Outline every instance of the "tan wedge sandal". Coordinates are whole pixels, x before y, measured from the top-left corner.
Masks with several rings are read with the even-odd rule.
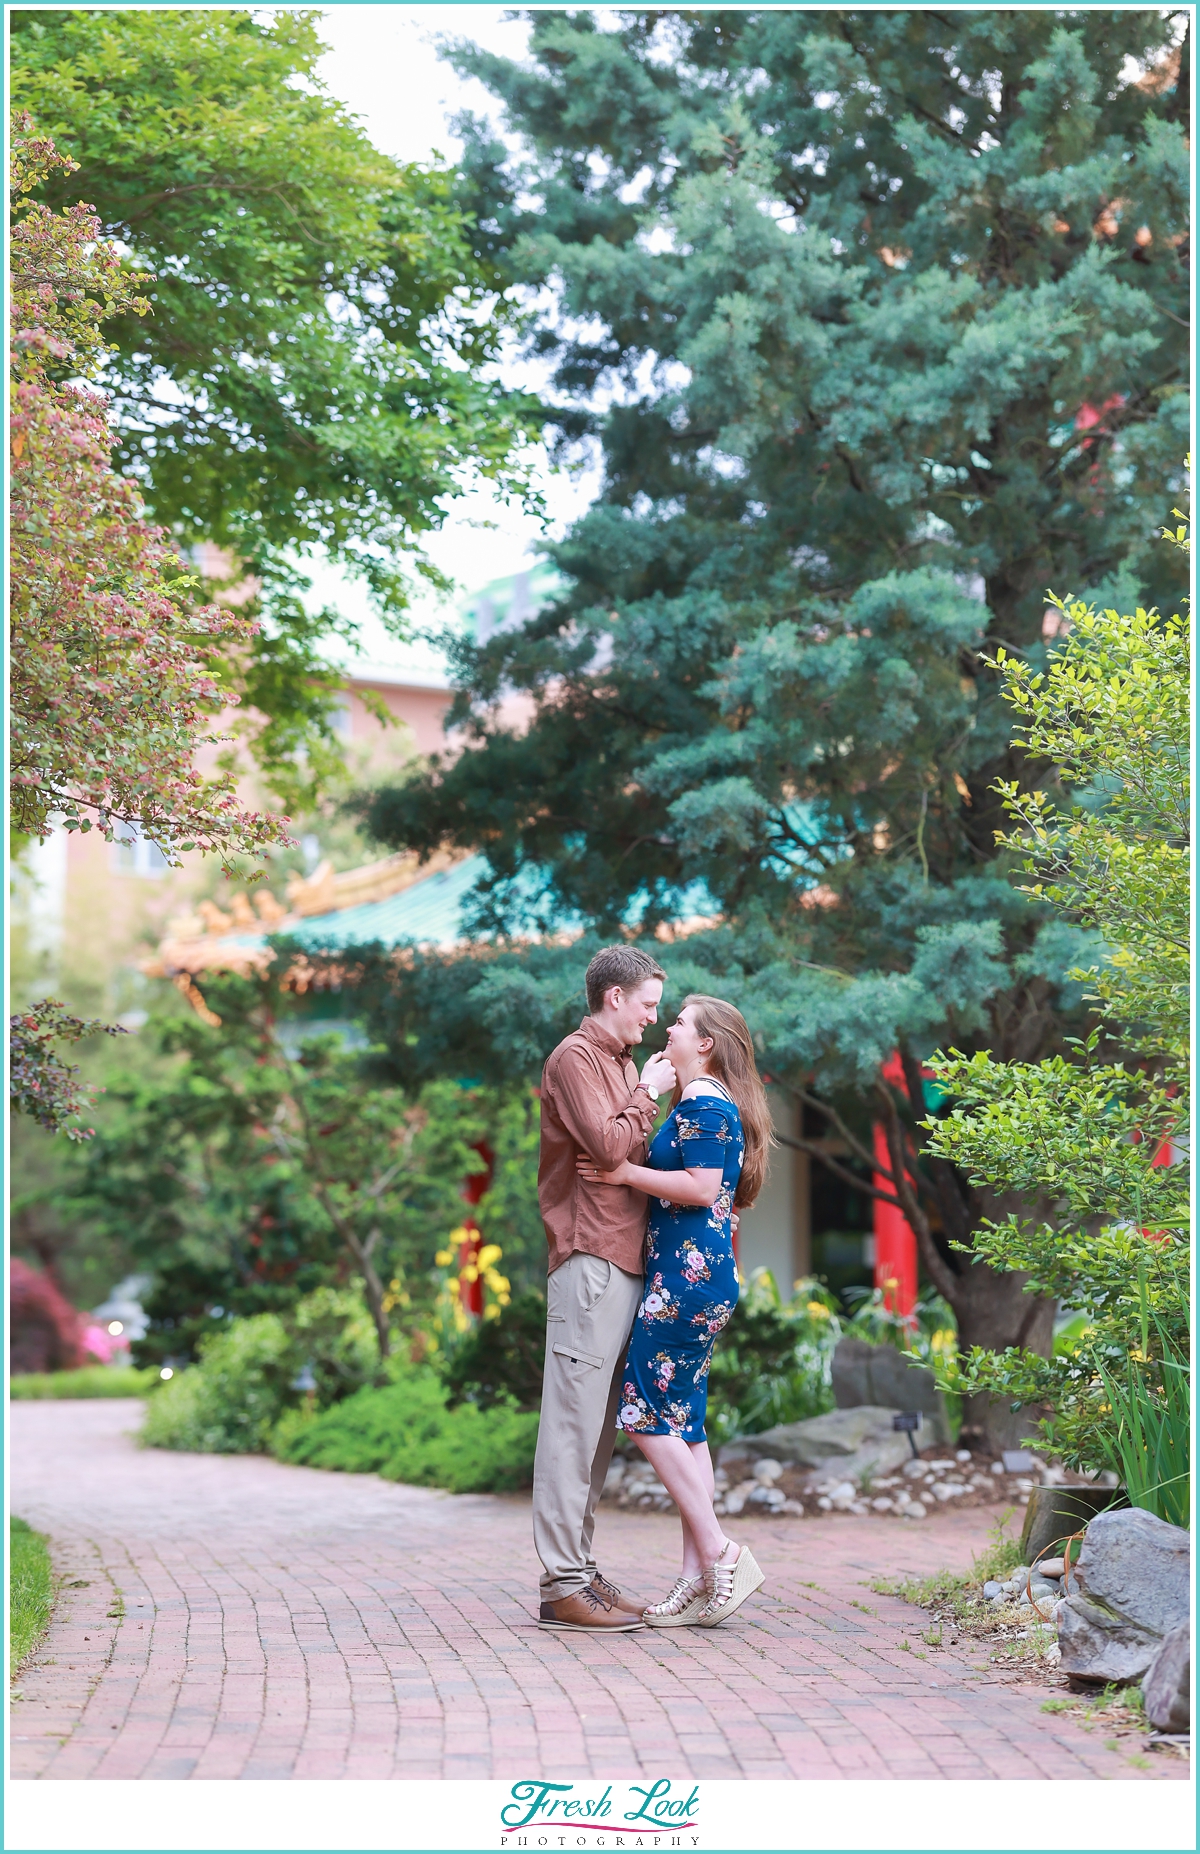
[[[734,1541],[727,1541],[722,1553],[704,1575],[708,1599],[695,1619],[699,1627],[714,1627],[736,1611],[744,1601],[765,1583],[764,1575],[747,1546],[741,1546],[737,1559],[731,1562],[725,1557]]]
[[[651,1627],[687,1626],[695,1623],[708,1600],[708,1592],[704,1578],[691,1579],[680,1577],[666,1598],[660,1603],[647,1607],[642,1613],[644,1622]]]

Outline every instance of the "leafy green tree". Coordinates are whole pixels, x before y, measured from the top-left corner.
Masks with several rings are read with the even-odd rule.
[[[160,846],[170,863],[196,847],[216,853],[231,872],[238,854],[286,841],[286,820],[250,811],[239,800],[229,771],[205,778],[194,762],[223,703],[209,668],[209,650],[244,651],[257,629],[249,618],[214,606],[200,607],[160,529],[148,525],[136,485],[113,470],[105,401],[92,389],[107,352],[100,324],[122,314],[141,314],[147,307],[91,212],[81,206],[56,211],[31,197],[38,186],[73,169],[50,140],[32,136],[28,116],[15,118],[12,153],[10,409],[10,819],[16,843],[50,834],[56,814],[69,832],[99,829],[108,840],[133,825]],[[67,1015],[56,1001],[43,998],[10,1018],[10,1106],[71,1141],[92,1137],[78,1117],[90,1104],[90,1091],[54,1048],[108,1026]]]
[[[1071,969],[1088,961],[1086,933],[1011,885],[997,782],[1058,791],[1056,767],[1011,744],[993,654],[1001,644],[1039,665],[1049,588],[1110,604],[1166,602],[1174,577],[1151,543],[1187,416],[1187,18],[1160,12],[757,11],[534,14],[528,67],[462,46],[456,61],[502,98],[516,154],[468,122],[466,163],[490,257],[516,280],[556,286],[534,344],[554,362],[560,445],[600,444],[606,473],[601,497],[553,554],[571,590],[523,629],[458,647],[458,711],[476,749],[374,799],[365,815],[381,841],[427,849],[448,842],[486,850],[495,876],[480,899],[481,920],[514,930],[578,911],[604,934],[697,911],[688,887],[702,882],[727,924],[666,951],[673,980],[726,991],[750,1014],[772,1075],[838,1114],[841,1134],[869,1165],[871,1118],[889,1129],[891,1184],[916,1227],[927,1277],[953,1306],[965,1344],[1051,1346],[1052,1305],[958,1249],[997,1203],[925,1146],[921,1060],[946,1040],[1012,1060],[1052,1054],[1082,1009]],[[524,1066],[529,1023],[559,1016],[571,956],[553,973],[514,952],[472,956],[450,1014],[468,1032],[466,993]],[[533,697],[533,721],[519,734],[499,720],[498,699],[514,686]],[[408,1010],[437,987],[429,964],[397,979]],[[903,1086],[880,1079],[892,1049],[903,1056]]]
[[[175,1059],[165,1073],[112,1079],[109,1108],[90,1147],[79,1201],[102,1230],[109,1223],[121,1227],[134,1261],[155,1278],[146,1302],[152,1328],[142,1348],[147,1358],[191,1353],[201,1335],[220,1328],[230,1316],[280,1311],[319,1287],[360,1279],[384,1355],[389,1349],[392,1310],[429,1297],[432,1253],[462,1216],[461,1182],[482,1163],[472,1147],[486,1129],[475,1100],[452,1082],[432,1082],[414,1096],[371,1079],[369,1055],[347,1051],[335,1035],[295,1042],[279,1012],[287,1009],[276,979],[220,979],[208,983],[204,1019],[194,1013],[166,1020],[156,1032],[163,1052]]]
[[[94,1090],[81,1076],[78,1065],[65,1063],[54,1045],[61,1043],[73,1044],[101,1030],[111,1036],[126,1034],[121,1027],[77,1018],[67,1013],[57,1000],[43,999],[12,1015],[9,1020],[10,1074],[9,1081],[10,1105],[15,1111],[26,1114],[51,1133],[64,1132],[68,1140],[81,1143],[94,1137],[95,1129],[80,1125],[79,1117],[94,1105]]]
[[[513,495],[526,487],[521,443],[530,426],[528,403],[500,387],[488,370],[514,314],[499,270],[479,249],[450,169],[387,160],[318,79],[318,14],[302,11],[67,9],[27,10],[16,23],[12,59],[13,99],[79,163],[74,173],[47,175],[40,197],[54,208],[88,202],[107,237],[123,240],[131,268],[154,273],[145,286],[149,315],[118,322],[106,382],[113,396],[121,465],[141,483],[154,517],[184,542],[213,541],[235,558],[234,579],[255,575],[268,621],[247,657],[221,656],[225,685],[244,698],[247,737],[275,788],[294,806],[305,783],[295,764],[298,745],[308,748],[309,784],[339,763],[328,717],[335,687],[318,646],[344,623],[334,611],[307,615],[295,557],[317,546],[366,577],[382,611],[400,625],[409,562],[438,579],[419,548],[467,477],[483,473]]]
[[[505,1274],[526,1290],[544,1279],[544,1245],[535,1194],[536,1106],[526,1092],[411,1072],[399,1083],[376,1051],[348,1049],[337,1035],[315,1033],[279,985],[284,959],[262,979],[205,978],[202,1012],[164,1010],[127,1043],[124,1065],[108,1064],[94,1138],[39,1193],[40,1209],[65,1232],[53,1249],[56,1268],[77,1268],[70,1237],[90,1248],[118,1245],[125,1266],[152,1277],[145,1301],[151,1328],[140,1350],[145,1363],[195,1355],[200,1342],[240,1318],[272,1313],[290,1321],[295,1304],[317,1291],[358,1282],[383,1355],[431,1314],[444,1281],[433,1260],[466,1215],[462,1188],[485,1164],[480,1145],[494,1154],[493,1184],[474,1211],[487,1240],[500,1246]]]
[[[228,771],[206,779],[195,769],[196,748],[217,738],[207,731],[223,703],[206,658],[213,648],[239,653],[249,646],[257,626],[244,616],[215,606],[199,607],[161,531],[148,525],[135,484],[114,472],[105,402],[91,389],[108,353],[99,324],[146,309],[93,213],[80,206],[56,212],[31,196],[49,177],[74,171],[52,142],[30,136],[28,118],[17,118],[13,154],[10,574],[11,610],[11,819],[17,836],[48,836],[55,812],[69,831],[100,829],[110,842],[120,825],[137,825],[176,864],[181,850],[215,851],[232,872],[236,854],[286,840],[285,820],[248,811],[239,801]]]
[[[931,1147],[983,1182],[1007,1181],[1028,1197],[1048,1197],[1055,1213],[1049,1221],[1014,1214],[975,1233],[975,1247],[995,1268],[1027,1274],[1026,1292],[1051,1293],[1087,1317],[1077,1343],[1048,1361],[1009,1347],[1001,1355],[973,1352],[961,1370],[964,1387],[1046,1405],[1045,1446],[1076,1464],[1117,1469],[1137,1502],[1188,1524],[1189,1167],[1184,1158],[1189,1115],[1190,653],[1187,623],[1139,611],[1130,617],[1077,604],[1066,611],[1071,629],[1043,672],[997,653],[1024,747],[1060,765],[1076,795],[1073,807],[1052,807],[1044,793],[1009,788],[1013,847],[1024,852],[1033,890],[1104,933],[1104,961],[1086,974],[1096,1005],[1137,1057],[1116,1064],[1098,1059],[1099,1029],[1063,1056],[1036,1063],[1001,1063],[985,1052],[935,1057],[933,1069],[954,1100],[953,1111],[930,1125]],[[1185,548],[1186,529],[1168,537]]]

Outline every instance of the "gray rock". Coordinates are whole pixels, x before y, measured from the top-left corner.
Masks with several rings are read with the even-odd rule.
[[[784,1471],[782,1463],[777,1460],[768,1457],[764,1457],[756,1462],[753,1472],[753,1477],[756,1481],[770,1485],[779,1479]]]
[[[722,1466],[737,1461],[767,1458],[812,1468],[862,1453],[865,1444],[887,1445],[895,1457],[886,1464],[890,1467],[909,1456],[906,1438],[892,1430],[893,1408],[870,1405],[836,1410],[814,1418],[777,1426],[758,1435],[740,1438],[720,1450],[718,1459]]]
[[[1099,1603],[1079,1594],[1060,1599],[1056,1614],[1062,1672],[1092,1682],[1125,1684],[1139,1679],[1148,1671],[1160,1647],[1160,1638],[1151,1631],[1143,1629]]]
[[[1088,1525],[1076,1569],[1080,1590],[1063,1598],[1056,1611],[1063,1672],[1085,1679],[1126,1683],[1144,1677],[1166,1647],[1165,1637],[1187,1636],[1190,1619],[1190,1534],[1137,1508],[1100,1513]],[[1172,1682],[1179,1680],[1179,1646],[1173,1645],[1171,1655],[1164,1655],[1161,1681],[1155,1681],[1155,1700],[1169,1711],[1179,1701],[1171,1697]]]
[[[1100,1514],[1088,1524],[1076,1569],[1081,1592],[1094,1602],[1100,1603],[1134,1625],[1162,1638],[1190,1615],[1190,1533],[1143,1510],[1132,1508]]]
[[[1165,1636],[1143,1683],[1143,1692],[1147,1716],[1158,1731],[1173,1734],[1190,1732],[1190,1621],[1184,1620],[1177,1625]]]
[[[1100,1512],[1115,1505],[1128,1505],[1124,1497],[1106,1487],[1038,1487],[1029,1496],[1020,1544],[1023,1560],[1033,1564],[1055,1551],[1061,1554],[1065,1540],[1082,1530]]]
[[[904,1446],[903,1437],[880,1437],[868,1441],[860,1450],[851,1455],[837,1457],[812,1472],[808,1478],[810,1486],[823,1488],[830,1479],[851,1479],[857,1486],[865,1480],[870,1480],[882,1471],[896,1466],[899,1448]]]
[[[992,1599],[998,1596],[1002,1596],[1004,1588],[1003,1585],[994,1580],[987,1580],[983,1586],[983,1594],[985,1598]]]
[[[908,1355],[888,1345],[876,1345],[854,1338],[841,1338],[835,1348],[831,1369],[832,1388],[839,1410],[881,1406],[893,1411],[919,1411],[923,1419],[917,1435],[918,1446],[947,1445],[952,1439],[944,1398],[929,1368],[908,1361]]]

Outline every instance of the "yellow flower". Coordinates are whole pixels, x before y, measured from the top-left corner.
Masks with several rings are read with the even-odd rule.
[[[502,1249],[494,1243],[490,1243],[483,1246],[480,1251],[478,1257],[479,1266],[484,1269],[488,1268],[501,1259]]]
[[[451,1265],[454,1259],[452,1252],[447,1248],[436,1253],[434,1258],[436,1266],[443,1267],[447,1267]]]
[[[827,1320],[830,1316],[828,1308],[822,1303],[812,1299],[806,1306],[806,1312],[812,1318],[820,1320]]]

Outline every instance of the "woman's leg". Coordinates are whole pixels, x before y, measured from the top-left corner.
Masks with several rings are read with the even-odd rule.
[[[635,1432],[634,1439],[678,1507],[684,1527],[684,1575],[698,1577],[719,1557],[729,1542],[720,1527],[713,1509],[713,1472],[707,1445],[689,1445],[677,1436],[641,1434]],[[731,1563],[738,1554],[735,1546],[730,1558]]]
[[[694,1581],[703,1577],[705,1565],[700,1549],[681,1510],[681,1525],[683,1541],[681,1573]],[[715,1481],[712,1460],[707,1441],[687,1445],[693,1461],[699,1470],[711,1506],[715,1495]]]
[[[710,1449],[706,1439],[697,1443],[688,1444],[692,1459],[699,1469],[704,1479],[711,1503],[715,1495],[715,1476]]]

